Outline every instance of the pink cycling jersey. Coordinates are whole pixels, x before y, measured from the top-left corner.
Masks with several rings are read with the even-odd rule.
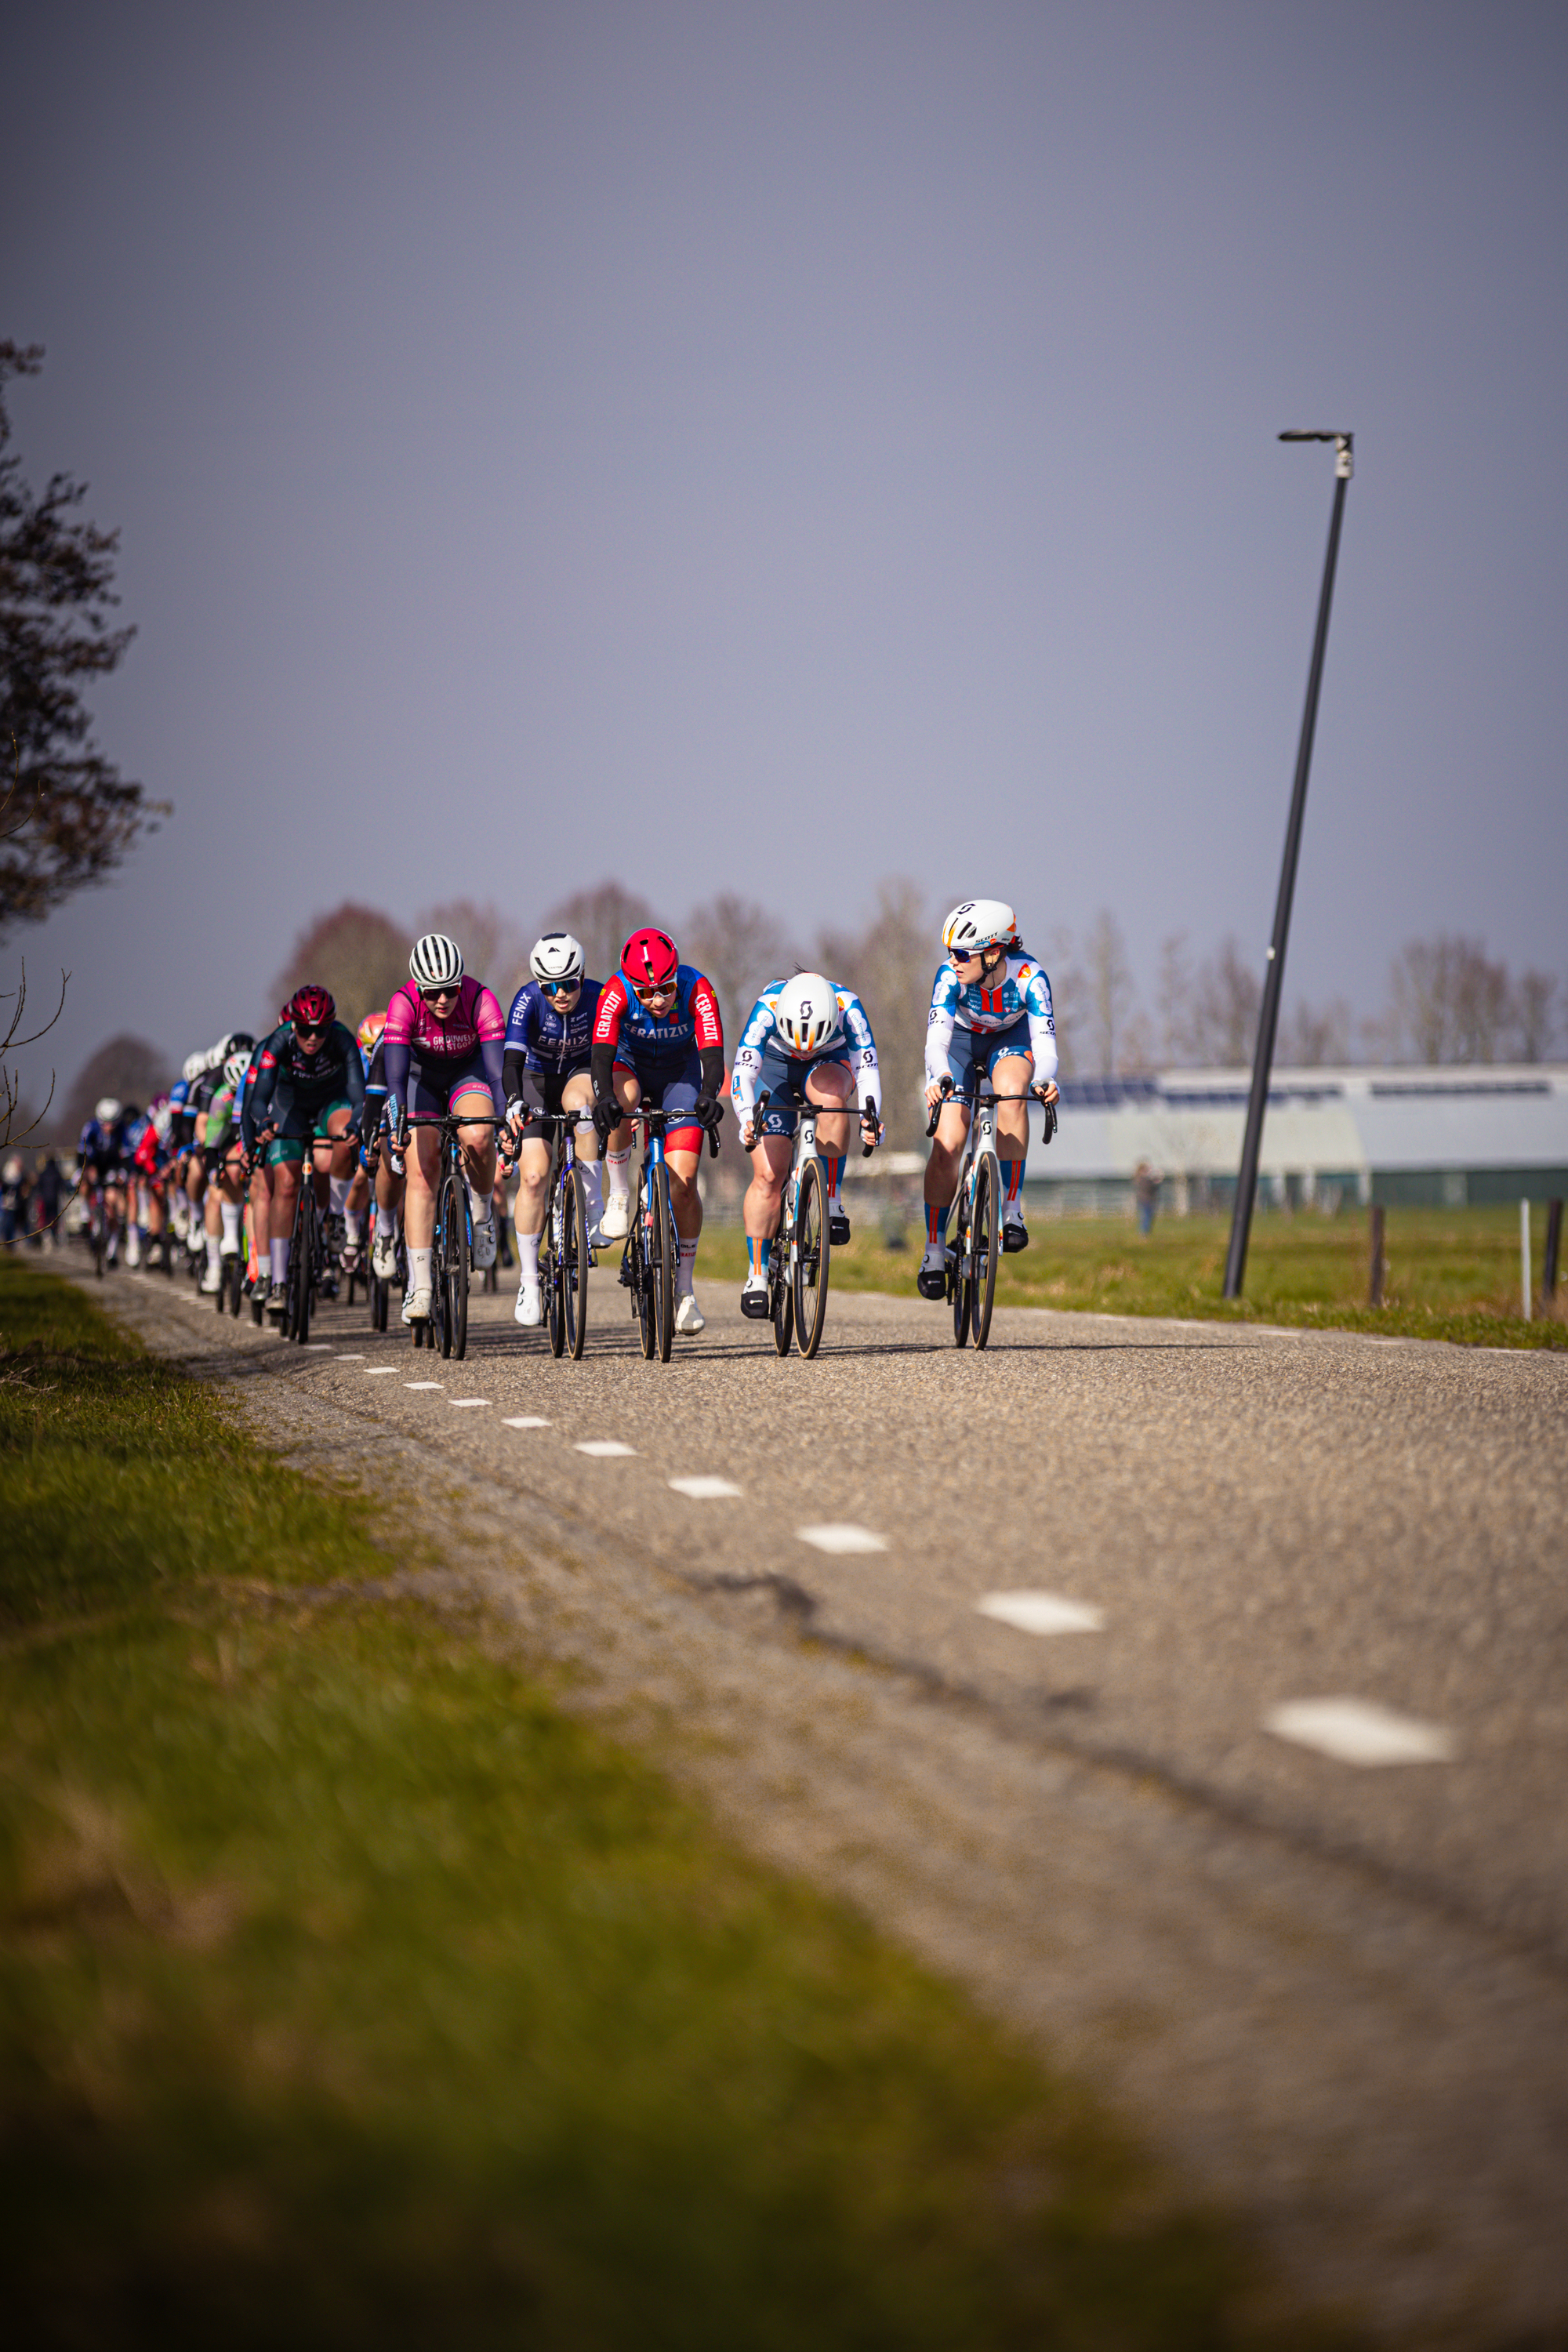
[[[388,1003],[384,1045],[408,1046],[423,1062],[432,1059],[464,1060],[476,1053],[481,1044],[504,1039],[505,1022],[496,995],[471,977],[462,979],[456,1005],[447,1021],[440,1021],[412,981],[402,984]]]

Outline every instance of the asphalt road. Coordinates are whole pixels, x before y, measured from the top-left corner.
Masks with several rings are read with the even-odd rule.
[[[107,1286],[158,1343],[236,1382],[258,1433],[329,1465],[410,1476],[468,1531],[458,1555],[491,1612],[592,1674],[598,1701],[637,1719],[758,1847],[841,1888],[1105,2089],[1187,2183],[1246,2210],[1295,2285],[1414,2343],[1563,2341],[1568,2324],[1568,1360],[1345,1336],[998,1309],[988,1353],[953,1350],[944,1309],[837,1294],[818,1360],[776,1360],[769,1328],[742,1322],[732,1289],[699,1286],[710,1326],[666,1367],[644,1363],[614,1276],[595,1280],[585,1360],[562,1363],[510,1321],[510,1296],[475,1299],[467,1361],[444,1361],[338,1307],[322,1312],[310,1352],[218,1318],[184,1286],[123,1276]],[[449,1576],[453,1554],[410,1533],[411,1570]],[[689,1496],[670,1482],[696,1477],[741,1490]]]

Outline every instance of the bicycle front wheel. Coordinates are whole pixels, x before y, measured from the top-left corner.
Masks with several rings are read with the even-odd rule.
[[[816,1354],[824,1328],[828,1284],[830,1244],[823,1164],[815,1155],[802,1166],[795,1213],[791,1270],[795,1325],[795,1341],[802,1356],[810,1360]]]
[[[976,1349],[985,1349],[989,1336],[1000,1244],[999,1219],[998,1163],[988,1152],[980,1159],[975,1192],[972,1234],[973,1275],[970,1286],[973,1336]]]
[[[297,1216],[289,1265],[289,1286],[285,1318],[287,1336],[302,1346],[309,1339],[312,1295],[311,1285],[311,1251],[312,1221],[308,1212]]]
[[[564,1181],[559,1174],[550,1201],[540,1255],[539,1268],[551,1349],[554,1358],[562,1358],[566,1342],[563,1289],[563,1228],[566,1219]]]
[[[670,1207],[668,1168],[661,1160],[652,1171],[651,1192],[653,1209],[649,1243],[656,1316],[658,1353],[661,1361],[668,1362],[672,1353],[675,1310],[675,1286],[679,1244]]]
[[[462,1182],[455,1169],[449,1169],[443,1182],[438,1276],[441,1287],[443,1313],[442,1352],[445,1357],[465,1358],[469,1276],[467,1207]]]
[[[784,1219],[773,1243],[770,1266],[772,1319],[776,1354],[782,1359],[788,1356],[794,1329],[794,1289],[790,1272],[787,1223]]]
[[[574,1361],[582,1360],[586,1325],[586,1297],[589,1260],[585,1193],[581,1171],[573,1166],[563,1221],[561,1286],[566,1346]]]

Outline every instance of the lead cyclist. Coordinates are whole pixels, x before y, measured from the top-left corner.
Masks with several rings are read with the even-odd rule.
[[[1013,1254],[1028,1246],[1019,1199],[1028,1144],[1026,1092],[1045,1105],[1057,1101],[1058,1051],[1049,982],[1041,963],[1024,951],[1013,908],[1005,902],[975,898],[955,908],[943,924],[942,937],[946,957],[933,982],[925,1057],[927,1111],[942,1103],[945,1078],[961,1093],[975,1067],[989,1076],[996,1099],[996,1135],[1004,1192],[1003,1249]],[[957,1184],[970,1114],[957,1100],[949,1100],[941,1112],[924,1179],[927,1236],[917,1287],[927,1299],[942,1299],[946,1292],[945,1231]]]

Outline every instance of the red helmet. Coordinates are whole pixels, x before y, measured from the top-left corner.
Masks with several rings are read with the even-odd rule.
[[[318,984],[307,983],[297,990],[286,1007],[286,1017],[298,1028],[307,1031],[322,1031],[330,1025],[335,1016],[335,1002],[329,992]]]
[[[649,928],[634,931],[624,946],[620,967],[634,988],[650,988],[675,982],[680,960],[675,943],[665,931]]]

